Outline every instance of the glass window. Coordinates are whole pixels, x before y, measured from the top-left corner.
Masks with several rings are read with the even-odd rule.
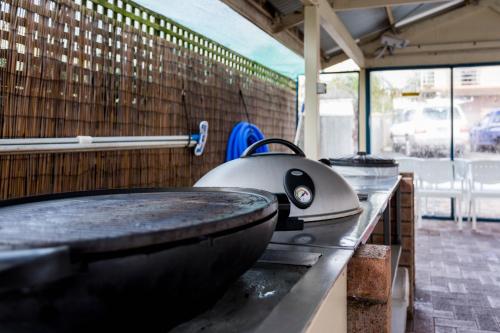
[[[485,160],[494,160],[500,162],[500,66],[478,66],[476,67],[457,67],[453,69],[454,85],[454,104],[463,111],[463,120],[455,122],[454,135],[467,142],[462,159],[465,163],[473,161],[480,163]],[[478,218],[500,218],[500,198],[480,198],[477,202]],[[482,186],[484,190],[500,186],[500,184],[485,184],[481,185],[477,182],[476,186]],[[489,167],[480,172],[483,173],[488,172]],[[476,179],[478,177],[471,174]]]
[[[424,70],[401,70],[379,71],[372,72],[370,76],[371,98],[371,116],[370,120],[371,132],[371,153],[393,157],[438,158],[449,158],[451,149],[450,80],[450,69],[426,69]],[[454,114],[461,118],[459,107],[454,107]]]
[[[491,115],[487,115],[479,124],[481,125],[479,126],[484,126],[488,125],[490,121]]]
[[[449,118],[449,108],[446,108],[443,107],[439,108],[424,108],[423,111],[423,117],[428,119],[431,120],[445,120]]]
[[[500,162],[500,66],[474,66],[449,68],[409,70],[397,70],[375,71],[370,74],[371,95],[370,136],[372,153],[390,156],[400,160],[405,159],[405,164],[418,159],[442,158],[455,160],[453,175],[469,182],[471,176],[487,179],[480,187],[486,189],[499,188],[500,184],[492,184],[491,177],[484,177],[484,172],[492,172],[486,163],[481,175],[475,176],[470,163],[475,161],[478,165],[484,160]],[[500,219],[499,198],[485,199],[478,200],[478,217]],[[450,201],[446,199],[432,199],[432,205],[424,205],[424,215],[452,216]],[[453,82],[453,97],[450,87]],[[453,115],[449,114],[453,104]]]
[[[415,117],[416,111],[414,110],[409,110],[404,113],[403,121],[410,121],[414,119]],[[397,118],[397,115],[396,116]]]
[[[358,146],[358,118],[359,72],[345,72],[343,73],[325,73],[320,75],[320,82],[325,83],[327,88],[326,94],[320,94],[320,138],[321,142],[320,157],[335,157],[350,154],[357,152]],[[300,129],[298,139],[299,146],[303,147],[303,121],[301,120],[302,110],[306,116],[308,111],[304,109],[304,78],[302,75],[299,79],[298,106],[299,108],[299,120],[298,124]]]
[[[493,116],[493,120],[490,122],[496,124],[500,123],[500,112],[498,112]]]
[[[399,70],[377,71],[371,72],[370,77],[371,100],[370,129],[371,152],[375,154],[415,162],[419,159],[442,158],[449,159],[451,152],[451,128],[450,69],[424,69],[422,70]],[[450,200],[437,198],[423,204],[426,215],[450,217],[452,213]],[[454,115],[461,114],[459,107],[454,107]]]

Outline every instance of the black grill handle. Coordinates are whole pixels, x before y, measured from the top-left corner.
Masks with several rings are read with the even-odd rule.
[[[299,147],[292,143],[286,140],[278,138],[270,138],[268,139],[264,139],[256,142],[250,146],[245,150],[241,156],[241,158],[244,158],[252,156],[256,151],[259,148],[265,145],[270,144],[279,144],[285,146],[291,150],[297,155],[305,158],[305,154]]]
[[[275,231],[295,231],[304,229],[304,221],[297,218],[290,218],[289,216],[290,214],[291,204],[286,194],[284,193],[277,193],[276,195],[278,199],[279,207],[278,216],[278,220]]]

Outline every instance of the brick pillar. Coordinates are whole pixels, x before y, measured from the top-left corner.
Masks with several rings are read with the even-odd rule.
[[[401,216],[402,214],[401,223],[402,251],[399,266],[407,268],[409,275],[410,295],[408,311],[408,317],[409,319],[413,318],[414,308],[415,276],[415,239],[414,188],[414,177],[413,173],[402,173],[402,179],[400,184],[401,196]]]
[[[413,318],[414,306],[415,276],[415,237],[414,194],[413,173],[401,173],[402,179],[400,183],[401,199],[401,239],[402,251],[399,264],[400,267],[406,267],[409,273],[410,293],[408,312],[408,319]],[[374,229],[369,239],[368,243],[373,244],[383,244],[384,237],[383,222],[383,218],[381,218]],[[396,238],[396,196],[393,196],[391,203],[391,241],[394,242]]]
[[[390,246],[366,244],[359,247],[350,261],[347,268],[347,294],[348,298],[347,317],[347,324],[348,332],[365,332],[387,333],[391,332],[391,289],[392,285],[391,270],[391,250]]]

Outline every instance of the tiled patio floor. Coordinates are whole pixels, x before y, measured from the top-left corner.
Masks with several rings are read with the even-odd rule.
[[[416,314],[413,322],[408,323],[408,332],[422,333],[433,332],[500,332],[500,223],[478,223],[478,232],[471,232],[470,227],[467,223],[463,232],[459,232],[453,222],[447,221],[424,220],[422,229],[417,231],[416,240]]]

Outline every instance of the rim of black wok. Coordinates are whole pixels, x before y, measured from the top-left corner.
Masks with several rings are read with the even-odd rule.
[[[135,188],[133,189],[119,189],[69,192],[12,199],[0,201],[0,217],[4,208],[29,204],[60,201],[88,197],[94,199],[100,196],[121,195],[127,194],[172,193],[192,194],[201,193],[214,193],[218,195],[235,194],[250,198],[251,196],[260,198],[259,205],[250,211],[243,212],[224,218],[212,218],[195,225],[189,225],[173,229],[146,231],[141,231],[112,236],[104,234],[94,239],[50,241],[41,240],[16,244],[7,242],[2,236],[2,223],[0,218],[0,246],[9,249],[28,249],[67,246],[73,254],[79,255],[112,253],[164,246],[173,245],[183,241],[198,240],[221,234],[235,232],[267,221],[277,214],[278,204],[276,197],[268,192],[254,189],[240,188]]]

